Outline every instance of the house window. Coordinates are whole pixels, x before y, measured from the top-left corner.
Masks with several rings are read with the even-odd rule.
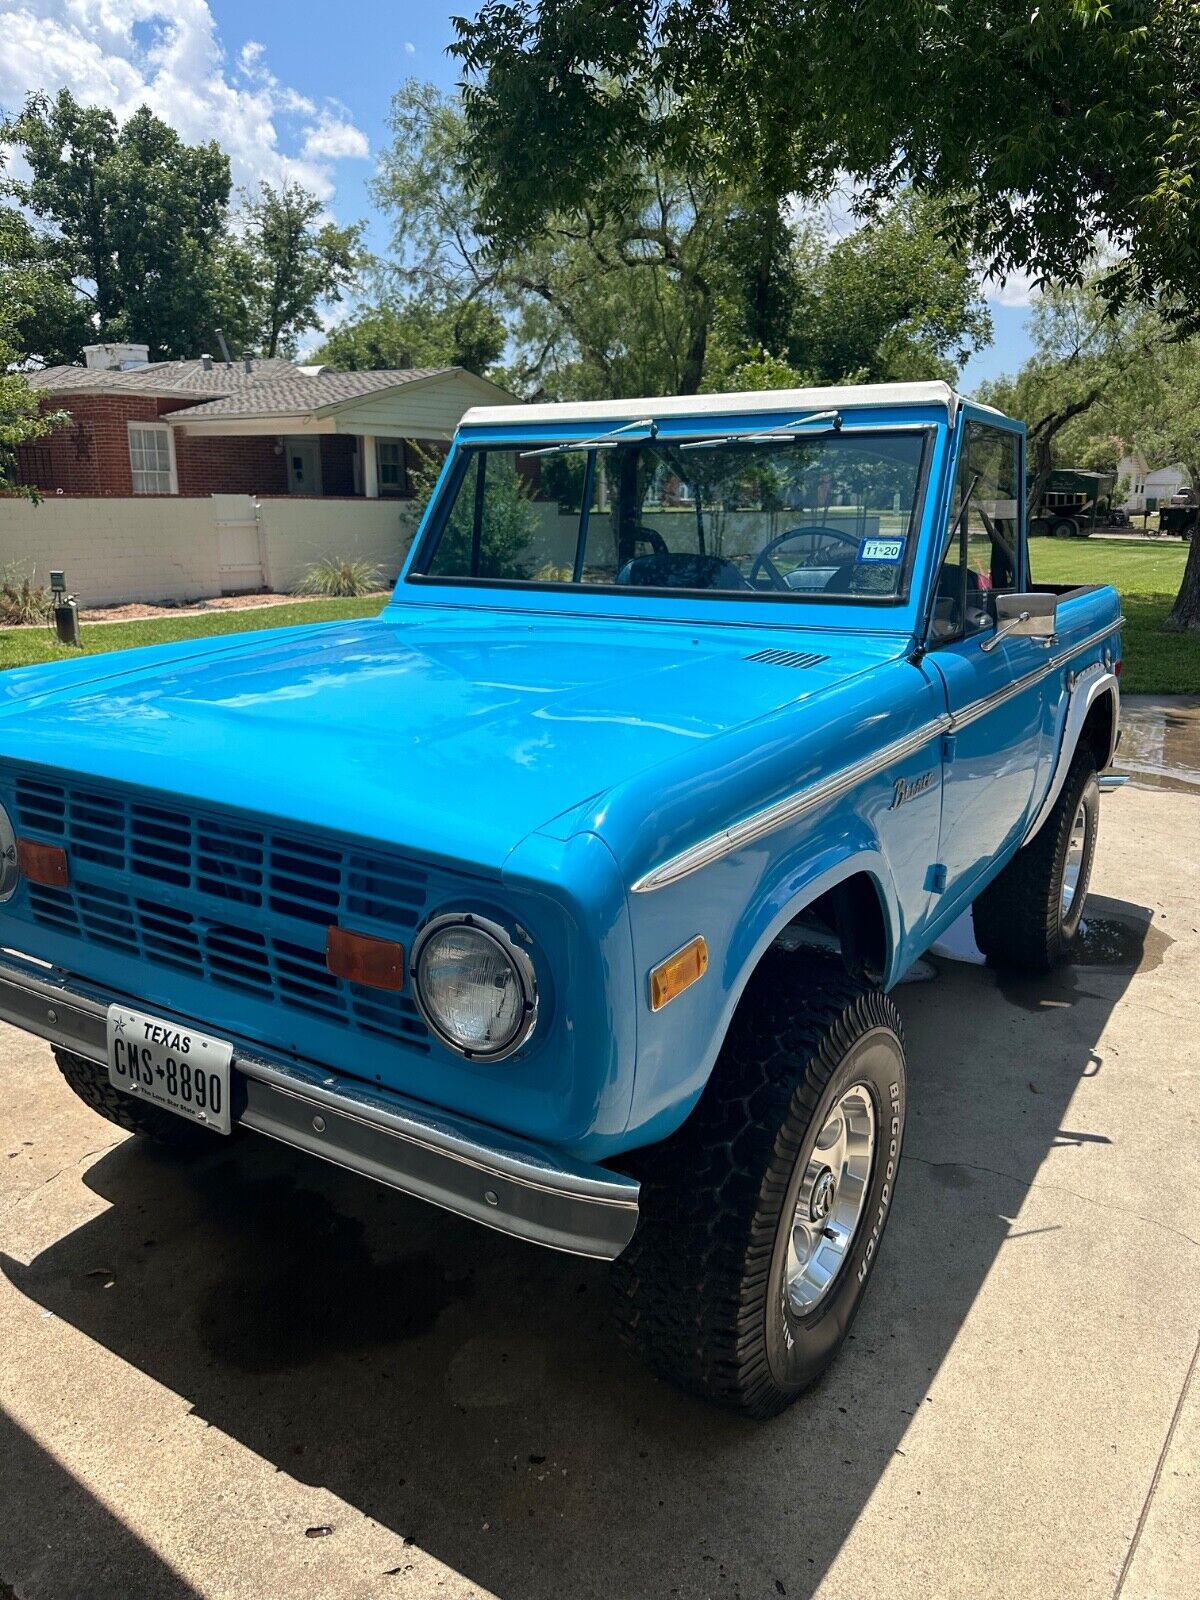
[[[408,497],[410,493],[407,477],[403,440],[376,439],[379,492],[383,496]]]
[[[172,494],[177,492],[172,444],[169,426],[159,423],[129,423],[128,428],[133,494]]]

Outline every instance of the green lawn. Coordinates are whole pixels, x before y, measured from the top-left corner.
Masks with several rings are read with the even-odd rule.
[[[312,600],[274,606],[123,623],[82,624],[81,633],[84,653],[99,653],[161,643],[330,620],[343,620],[375,615],[388,597],[376,594],[361,600]],[[79,654],[75,649],[59,646],[50,628],[24,627],[15,629],[0,629],[0,669],[71,658]]]
[[[1039,538],[1030,541],[1031,572],[1035,582],[1113,583],[1121,595],[1124,615],[1122,691],[1126,693],[1200,693],[1200,637],[1168,632],[1164,624],[1182,578],[1189,547],[1177,543],[1165,544],[1158,541],[1095,539],[1085,541]]]
[[[1138,540],[1056,540],[1040,538],[1030,542],[1033,579],[1044,582],[1113,582],[1121,594],[1125,616],[1123,689],[1127,692],[1200,694],[1200,638],[1166,632],[1163,625],[1182,577],[1187,553],[1186,546]],[[89,653],[308,622],[355,618],[377,614],[386,597],[374,596],[364,600],[318,600],[243,611],[227,611],[142,622],[83,625],[83,649]],[[66,658],[76,653],[57,645],[51,633],[43,628],[0,629],[0,669]]]

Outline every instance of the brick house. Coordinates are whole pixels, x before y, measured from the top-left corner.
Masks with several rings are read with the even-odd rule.
[[[411,496],[412,440],[443,447],[469,405],[502,403],[513,397],[485,380],[458,368],[336,372],[277,359],[148,361],[145,344],[87,346],[84,366],[58,366],[28,375],[46,410],[67,411],[70,424],[19,450],[19,479],[48,495],[95,497],[244,495],[402,499]]]

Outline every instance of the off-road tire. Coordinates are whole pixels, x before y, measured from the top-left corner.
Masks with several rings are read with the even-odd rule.
[[[682,1128],[667,1141],[642,1153],[636,1168],[641,1181],[641,1214],[635,1237],[613,1268],[617,1318],[624,1340],[660,1375],[706,1398],[754,1417],[768,1417],[784,1409],[826,1369],[845,1338],[863,1296],[890,1210],[903,1135],[906,1091],[902,1027],[891,999],[848,978],[840,961],[770,951],[747,987],[706,1090]],[[841,1268],[808,1316],[794,1314],[786,1293],[787,1250],[798,1193],[818,1136],[840,1098],[854,1085],[866,1085],[875,1111],[875,1139],[865,1202]]]
[[[995,965],[1019,971],[1046,972],[1065,956],[1078,933],[1093,864],[1099,823],[1099,796],[1094,753],[1085,745],[1076,751],[1059,796],[1046,822],[975,901],[971,911],[978,949]],[[1082,805],[1086,809],[1087,829],[1083,857],[1069,912],[1063,913],[1063,892],[1072,828]]]
[[[54,1047],[54,1056],[59,1069],[70,1088],[90,1109],[127,1131],[180,1150],[200,1149],[211,1136],[207,1130],[193,1126],[184,1119],[160,1108],[142,1103],[112,1086],[104,1067],[59,1047]]]

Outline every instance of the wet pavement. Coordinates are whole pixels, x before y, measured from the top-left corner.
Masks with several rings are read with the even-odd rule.
[[[1136,786],[1168,790],[1200,796],[1200,696],[1170,696],[1128,695],[1122,697],[1121,712],[1122,736],[1114,766],[1115,771],[1128,774]]]

